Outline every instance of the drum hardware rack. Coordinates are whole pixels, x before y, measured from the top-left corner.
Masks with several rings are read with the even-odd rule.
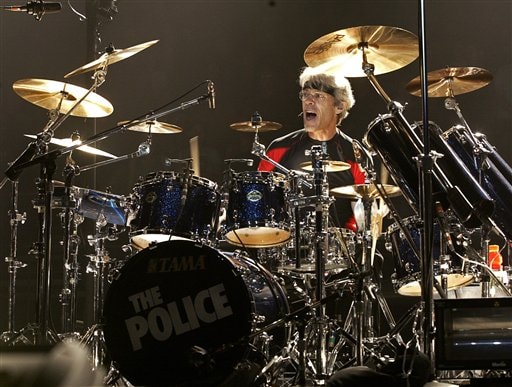
[[[360,268],[351,255],[348,255],[356,271],[349,279],[341,282],[354,285],[355,299],[350,307],[343,328],[332,329],[330,319],[326,318],[324,306],[326,297],[329,300],[332,296],[326,296],[323,278],[325,273],[324,254],[328,253],[326,246],[329,242],[327,237],[328,207],[333,201],[328,195],[328,189],[322,162],[328,158],[321,146],[313,147],[309,153],[312,158],[314,177],[315,196],[290,198],[290,202],[296,214],[301,206],[314,204],[316,209],[315,218],[315,267],[316,285],[313,289],[313,300],[321,300],[318,304],[314,303],[306,308],[313,311],[314,316],[306,320],[302,309],[290,316],[301,315],[301,319],[292,318],[297,330],[295,341],[282,350],[286,353],[277,355],[262,369],[261,376],[267,372],[272,374],[276,372],[275,368],[282,367],[286,360],[290,361],[294,352],[298,350],[297,368],[295,378],[298,385],[305,385],[308,365],[313,371],[314,379],[321,384],[333,370],[337,356],[342,346],[347,343],[354,346],[355,354],[350,364],[364,365],[365,351],[375,358],[379,357],[371,347],[368,333],[373,330],[373,322],[370,315],[371,303],[376,300],[388,323],[394,337],[386,336],[384,341],[388,343],[395,338],[399,345],[404,344],[397,328],[402,329],[402,324],[396,324],[392,314],[380,291],[368,278],[372,273],[373,258],[369,256],[371,249],[371,198],[365,198],[363,206],[364,220],[363,241],[364,239],[363,255]],[[300,228],[296,225],[295,240],[296,268],[300,269],[300,253],[299,232]],[[311,340],[313,341],[315,364],[305,360],[305,353]],[[328,352],[327,348],[329,338],[334,332],[340,336],[340,340]],[[262,148],[255,142],[253,149],[263,160],[267,159]],[[271,162],[280,169],[286,171],[279,163]],[[349,329],[354,321],[354,328]]]
[[[48,151],[48,146],[56,129],[64,122],[88,95],[105,81],[106,73],[104,68],[108,62],[107,60],[104,67],[96,69],[93,78],[94,82],[90,89],[69,108],[65,114],[60,115],[60,108],[66,92],[59,93],[61,102],[57,104],[57,108],[50,110],[49,114],[50,118],[43,131],[37,137],[37,141],[30,143],[24,151],[9,167],[5,173],[8,179],[15,181],[23,170],[33,165],[40,165],[40,177],[37,183],[38,195],[35,205],[38,209],[40,221],[40,239],[35,245],[34,252],[38,257],[36,300],[36,322],[30,325],[30,329],[34,330],[35,344],[49,344],[59,342],[59,337],[50,327],[50,286],[51,276],[50,272],[52,252],[51,253],[52,210],[54,187],[53,175],[56,169],[56,160],[81,146],[88,145],[107,138],[117,133],[144,122],[157,119],[165,115],[194,106],[210,98],[210,92],[188,101],[181,103],[179,107],[167,108],[174,100],[149,113],[125,123],[106,130],[76,144],[59,150]],[[139,157],[149,154],[149,142],[143,142],[137,151],[126,156],[100,162],[79,169],[84,171],[130,158]],[[6,182],[5,178],[2,185]]]

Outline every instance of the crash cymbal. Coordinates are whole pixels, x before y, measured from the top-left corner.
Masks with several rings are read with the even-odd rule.
[[[79,74],[95,70],[104,66],[107,66],[125,59],[151,46],[160,40],[154,40],[124,49],[114,49],[110,52],[106,52],[97,59],[91,62],[72,71],[64,76],[66,78]]]
[[[485,86],[491,82],[493,78],[492,74],[488,71],[484,69],[476,67],[448,67],[427,73],[427,87],[428,97],[450,97],[474,91]],[[406,86],[406,90],[411,94],[417,96],[421,96],[421,80],[419,76],[410,81]]]
[[[258,133],[276,130],[282,128],[282,125],[276,122],[266,121],[260,121],[256,124],[250,121],[246,121],[244,122],[239,122],[231,124],[230,127],[232,129],[243,132],[260,132]]]
[[[366,55],[366,61],[374,66],[373,74],[377,75],[393,71],[406,66],[419,56],[417,36],[412,33],[401,28],[384,26],[358,26],[336,31],[323,36],[316,40],[307,47],[304,54],[304,60],[311,67],[318,67],[324,72],[332,74],[338,73],[346,77],[362,77],[367,76],[362,68],[364,62],[363,51]]]
[[[40,107],[50,110],[59,109],[60,114],[67,114],[76,103],[86,95],[89,91],[81,87],[57,81],[41,79],[24,79],[16,81],[13,85],[13,90],[22,98]],[[109,116],[113,111],[113,107],[109,101],[94,92],[90,92],[71,112],[70,115],[74,116],[94,118]]]
[[[147,133],[151,132],[153,134],[171,134],[183,132],[182,128],[172,124],[161,122],[154,120],[149,120],[143,122],[135,123],[134,125],[127,128],[128,130]],[[129,123],[132,121],[122,121],[117,123],[119,125],[124,125]]]
[[[98,155],[110,158],[117,158],[117,156],[93,147],[86,145],[84,145],[77,148],[79,150],[83,152],[91,154]],[[72,146],[82,143],[78,140],[73,141],[72,139],[68,138],[61,139],[53,137],[49,142],[66,148]],[[25,134],[26,137],[35,139],[38,136]]]
[[[345,186],[337,187],[330,190],[331,193],[338,196],[355,199],[362,198],[370,199],[380,197],[380,193],[379,192],[373,183],[368,184],[360,184]],[[401,195],[401,190],[397,187],[392,185],[386,184],[379,184],[379,188],[384,191],[385,194],[390,197],[393,197]]]
[[[322,160],[322,164],[325,172],[338,172],[350,169],[350,164],[345,162],[332,160]],[[312,163],[310,162],[304,162],[300,164],[300,168],[303,170],[309,171],[313,171]]]

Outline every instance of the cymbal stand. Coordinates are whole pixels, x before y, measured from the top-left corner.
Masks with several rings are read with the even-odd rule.
[[[327,261],[328,249],[328,234],[326,231],[328,228],[328,207],[333,202],[329,200],[328,191],[327,175],[324,171],[322,162],[328,159],[326,146],[312,146],[310,152],[312,160],[315,195],[317,199],[315,211],[315,269],[316,279],[315,296],[314,300],[322,300],[325,296],[324,280],[325,270],[325,262]],[[316,318],[314,318],[313,324],[316,328],[316,354],[315,375],[318,380],[326,379],[329,375],[326,374],[327,358],[327,324],[324,305],[320,305],[316,310]]]
[[[419,0],[420,4],[420,60],[422,100],[423,127],[427,128],[423,132],[423,153],[418,155],[420,204],[420,211],[424,224],[420,249],[421,275],[422,302],[425,309],[423,325],[425,337],[423,341],[424,351],[429,358],[433,359],[432,343],[433,323],[432,319],[433,313],[433,263],[431,257],[431,240],[433,226],[432,221],[432,205],[431,201],[432,185],[432,172],[434,163],[430,146],[430,138],[427,105],[426,69],[425,60],[425,39],[424,26],[425,20],[423,0]],[[411,126],[402,113],[403,108],[388,96],[378,82],[374,74],[375,66],[367,61],[365,49],[369,48],[367,44],[361,44],[359,48],[362,52],[362,68],[369,81],[386,103],[389,111],[412,133]]]
[[[26,264],[17,260],[17,245],[18,225],[19,223],[23,224],[26,220],[26,213],[20,214],[18,211],[18,180],[12,182],[12,188],[11,192],[12,200],[12,207],[9,212],[10,218],[11,235],[10,242],[10,255],[4,259],[8,264],[9,282],[8,305],[8,330],[4,332],[0,335],[0,342],[5,343],[10,345],[18,342],[22,342],[26,344],[31,342],[23,334],[23,332],[16,332],[15,327],[16,283],[17,269],[26,267]]]
[[[105,241],[108,240],[112,241],[117,239],[117,235],[118,231],[115,225],[104,230],[107,223],[104,215],[100,213],[96,223],[96,233],[92,236],[88,236],[88,241],[91,246],[94,246],[95,254],[88,255],[90,261],[87,267],[86,271],[93,274],[93,322],[91,326],[80,341],[91,349],[93,370],[105,365],[107,361],[107,350],[104,338],[102,318],[105,290],[105,274],[111,261],[109,254],[105,247]]]
[[[362,210],[364,214],[357,214],[359,232],[362,243],[361,261],[355,263],[355,272],[351,277],[354,283],[353,292],[354,299],[351,304],[342,330],[336,331],[344,336],[335,345],[333,352],[337,353],[342,345],[348,343],[354,345],[354,364],[360,366],[365,364],[367,354],[377,359],[381,356],[375,352],[373,344],[378,345],[381,338],[375,336],[374,301],[382,313],[390,329],[394,330],[397,325],[390,309],[379,287],[372,281],[373,269],[373,256],[371,226],[371,211],[373,198],[361,197],[363,205]],[[391,339],[395,339],[398,343],[402,343],[402,339],[398,331],[393,334],[384,337],[386,343],[390,345]],[[333,369],[336,358],[334,356],[329,364],[329,369]],[[342,332],[352,332],[353,338],[349,337]]]
[[[76,302],[77,286],[79,278],[79,266],[77,258],[80,239],[77,233],[77,226],[83,221],[83,217],[76,212],[76,201],[73,195],[71,185],[73,177],[79,172],[76,166],[71,162],[66,165],[65,170],[65,183],[63,199],[63,203],[64,210],[61,216],[64,230],[63,237],[64,262],[63,266],[64,270],[63,277],[63,288],[60,293],[61,311],[61,328],[62,332],[61,337],[72,337],[76,335]]]

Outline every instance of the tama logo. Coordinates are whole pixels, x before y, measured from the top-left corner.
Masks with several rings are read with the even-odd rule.
[[[233,311],[228,300],[223,282],[219,283],[196,293],[165,304],[161,296],[159,287],[156,286],[129,296],[128,299],[132,306],[135,313],[144,312],[144,315],[138,315],[125,319],[125,323],[133,351],[137,351],[143,348],[143,342],[148,340],[165,341],[174,336],[178,336],[199,329],[203,325],[210,324],[233,315]]]
[[[147,273],[154,273],[177,272],[193,271],[204,270],[206,269],[205,262],[205,255],[201,254],[196,256],[194,255],[189,255],[169,257],[154,258],[149,260],[147,268]]]
[[[262,199],[263,197],[262,193],[259,191],[255,190],[251,190],[251,191],[247,193],[246,197],[249,201],[254,202],[256,202]]]

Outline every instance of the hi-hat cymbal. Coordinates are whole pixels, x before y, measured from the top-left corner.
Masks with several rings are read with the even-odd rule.
[[[282,125],[276,122],[268,121],[259,121],[258,123],[254,123],[250,121],[243,122],[239,122],[230,124],[230,128],[238,131],[245,132],[264,132],[277,130],[283,127]]]
[[[322,165],[325,172],[338,172],[350,169],[350,164],[345,162],[332,160],[322,160]],[[313,171],[313,167],[311,162],[304,162],[300,164],[300,168],[303,170],[309,171]]]
[[[368,184],[360,184],[345,186],[338,187],[330,189],[330,193],[342,197],[356,199],[360,198],[369,199],[380,197],[380,193],[379,192],[373,183]],[[386,184],[379,184],[379,188],[384,191],[387,196],[392,197],[401,195],[401,190],[397,187],[392,185]]]
[[[483,87],[490,83],[493,78],[492,74],[488,71],[484,69],[476,67],[448,67],[427,73],[427,89],[428,97],[451,97],[473,91]],[[421,96],[421,78],[418,76],[410,81],[406,86],[406,90],[411,94],[417,96]]]
[[[110,52],[106,52],[97,59],[91,62],[72,71],[64,76],[66,78],[79,74],[95,70],[104,66],[107,66],[125,59],[151,46],[160,40],[153,40],[134,46],[124,49],[115,49]]]
[[[128,130],[147,133],[158,134],[171,134],[183,132],[182,128],[172,124],[161,122],[154,120],[149,120],[147,121],[139,122],[127,128]],[[122,121],[117,123],[119,125],[124,125],[129,123],[132,121]]]
[[[83,152],[91,154],[98,155],[110,158],[118,158],[115,155],[87,145],[84,145],[77,148],[79,150]],[[49,142],[66,148],[75,145],[80,144],[80,140],[73,140],[69,138],[60,139],[53,137]],[[26,137],[35,139],[38,136],[25,134]]]
[[[50,110],[58,109],[61,114],[67,114],[79,100],[89,93],[71,112],[70,115],[74,116],[94,118],[109,116],[114,110],[112,105],[109,101],[97,94],[81,87],[70,84],[57,81],[41,79],[24,79],[16,81],[13,85],[13,90],[22,98],[40,107]]]
[[[406,66],[419,56],[417,36],[412,33],[401,28],[384,26],[358,26],[336,31],[323,36],[316,40],[307,47],[304,54],[304,60],[311,67],[318,67],[324,72],[332,74],[338,73],[347,77],[362,77],[366,76],[362,66],[364,62],[363,51],[366,56],[366,61],[374,66],[373,74],[377,75],[393,71]]]

